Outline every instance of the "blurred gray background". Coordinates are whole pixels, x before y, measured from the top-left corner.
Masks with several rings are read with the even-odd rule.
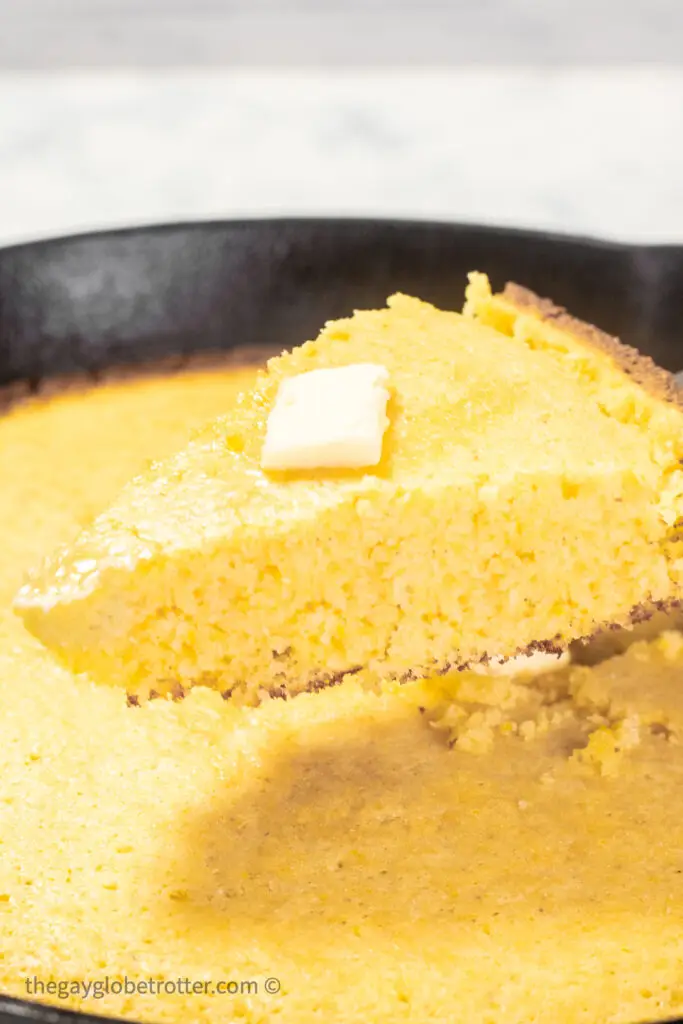
[[[0,244],[101,227],[193,218],[323,214],[413,217],[487,222],[654,242],[683,242],[683,0],[264,0],[0,0]]]
[[[601,64],[625,61],[683,61],[683,2],[677,0],[414,0],[2,0],[7,22],[0,38],[0,58],[5,66],[28,67],[87,65],[161,66],[194,64],[296,66],[429,64],[451,65],[479,62],[525,65],[557,62]]]

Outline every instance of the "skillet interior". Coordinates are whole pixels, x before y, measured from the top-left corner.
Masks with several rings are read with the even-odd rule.
[[[46,375],[100,371],[113,364],[153,360],[173,353],[188,354],[201,349],[265,344],[291,346],[315,334],[324,320],[345,315],[353,308],[381,305],[391,291],[404,290],[449,308],[461,303],[465,272],[474,268],[486,269],[497,287],[510,277],[570,308],[572,312],[633,344],[671,370],[683,369],[683,247],[639,247],[479,226],[362,220],[262,220],[149,227],[39,242],[0,250],[0,384],[19,379],[37,382]]]
[[[470,225],[327,219],[221,222],[142,228],[52,240],[0,250],[0,385],[21,381],[36,389],[44,379],[61,374],[99,374],[111,367],[240,346],[288,347],[315,335],[322,321],[347,314],[352,308],[382,305],[391,291],[404,290],[451,309],[461,302],[465,273],[472,268],[486,269],[497,287],[512,278],[568,307],[576,315],[618,335],[673,371],[683,369],[683,247],[642,247]],[[61,1024],[108,1020],[0,996],[0,1023]]]

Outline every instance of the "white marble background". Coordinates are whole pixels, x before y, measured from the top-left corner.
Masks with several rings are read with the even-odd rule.
[[[683,68],[615,68],[603,69],[485,69],[346,71],[243,70],[239,71],[84,71],[0,75],[0,243],[99,227],[188,218],[305,214],[332,214],[425,217],[528,226],[634,240],[683,242]]]
[[[98,227],[190,218],[304,214],[345,214],[442,218],[537,227],[627,239],[683,242],[683,0],[0,0],[0,243]]]

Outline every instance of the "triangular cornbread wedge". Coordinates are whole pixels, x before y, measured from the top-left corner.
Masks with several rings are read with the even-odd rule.
[[[204,684],[247,698],[317,689],[365,667],[401,680],[445,672],[473,661],[535,649],[557,650],[608,623],[625,624],[643,603],[672,603],[681,593],[675,540],[671,541],[683,490],[679,462],[683,452],[683,419],[670,378],[644,358],[515,286],[493,297],[485,277],[473,274],[464,313],[443,312],[416,299],[396,294],[385,308],[327,324],[318,339],[270,361],[250,394],[179,453],[128,485],[117,502],[28,582],[15,602],[29,629],[73,667],[143,696]],[[266,473],[259,466],[267,419],[281,381],[306,371],[361,363],[381,364],[389,371],[389,422],[381,462],[373,469]]]

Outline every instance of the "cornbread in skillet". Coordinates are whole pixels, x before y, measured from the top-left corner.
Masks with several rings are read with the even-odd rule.
[[[227,409],[248,378],[216,373],[110,385],[19,405],[0,420],[0,530],[5,538],[0,577],[0,990],[66,1007],[144,1021],[268,1024],[385,1024],[396,1021],[443,1024],[566,1024],[655,1020],[683,1013],[683,822],[679,811],[683,765],[683,656],[676,633],[593,668],[564,668],[537,678],[484,677],[465,671],[431,681],[386,684],[368,691],[355,676],[332,689],[250,709],[197,686],[183,701],[159,700],[128,708],[121,690],[66,671],[24,628],[9,606],[27,566],[73,536],[148,461],[181,446],[201,419]],[[124,982],[164,982],[170,992],[117,991]],[[253,983],[234,994],[218,994],[211,985]],[[207,991],[182,991],[183,978]],[[278,978],[280,992],[266,990],[268,978]],[[63,997],[43,986],[61,983]]]
[[[274,359],[234,410],[221,417],[184,449],[131,483],[73,544],[50,559],[22,590],[16,604],[28,628],[71,668],[117,684],[142,697],[201,683],[254,701],[259,695],[314,690],[365,667],[397,680],[423,677],[495,655],[506,657],[521,649],[558,649],[609,622],[623,623],[643,601],[669,602],[680,594],[675,552],[665,542],[680,505],[683,414],[663,386],[665,375],[615,341],[572,321],[552,320],[515,290],[493,300],[485,277],[473,274],[465,315],[441,311],[416,299],[396,294],[386,307],[327,324],[317,340]],[[281,382],[306,371],[359,364],[377,364],[388,370],[390,424],[379,465],[364,470],[267,473],[260,467],[265,425]]]

